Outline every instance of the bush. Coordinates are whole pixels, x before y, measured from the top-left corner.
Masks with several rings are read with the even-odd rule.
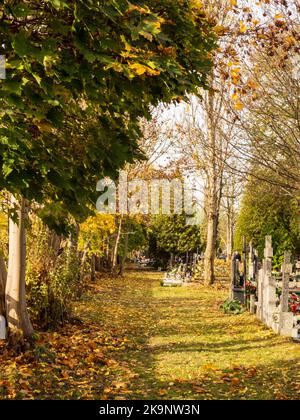
[[[215,276],[218,278],[230,278],[231,274],[231,262],[229,262],[222,260],[216,259],[215,262]],[[204,261],[200,260],[197,264],[194,271],[194,280],[198,280],[203,278],[204,265]]]
[[[235,300],[227,299],[220,307],[220,309],[224,311],[224,313],[228,314],[232,314],[235,315],[244,313],[246,310],[246,309],[239,301]]]
[[[29,241],[26,283],[27,287],[27,298],[29,313],[34,324],[43,329],[53,328],[67,320],[71,313],[71,302],[80,295],[82,291],[82,286],[80,282],[80,262],[76,252],[67,246],[64,250],[60,247],[61,243],[59,239],[59,247],[53,245],[55,234],[45,227],[39,219],[35,219],[31,227],[29,235]]]

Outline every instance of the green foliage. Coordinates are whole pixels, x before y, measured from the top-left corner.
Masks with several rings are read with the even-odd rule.
[[[120,243],[119,252],[120,256],[124,256],[125,244],[125,237],[126,233],[129,233],[128,238],[128,250],[127,248],[128,253],[135,251],[141,251],[142,249],[147,247],[147,230],[146,226],[141,217],[137,216],[131,216],[126,218],[124,222],[123,221],[123,226],[121,239]]]
[[[202,249],[203,245],[199,226],[190,226],[186,224],[186,217],[183,213],[182,215],[162,216],[155,218],[152,227],[152,234],[155,234],[157,249],[175,253],[176,254],[184,254],[187,252],[195,252]]]
[[[227,299],[220,307],[220,309],[224,311],[224,313],[229,314],[236,315],[244,313],[246,310],[246,308],[242,306],[242,305],[239,301],[235,300]]]
[[[44,329],[53,328],[67,320],[71,313],[72,308],[71,305],[75,297],[78,297],[78,268],[79,270],[78,256],[74,253],[70,255],[65,250],[58,258],[52,272],[48,273],[39,271],[32,265],[29,266],[26,279],[27,287],[28,301],[27,299],[29,313],[32,320],[35,324]]]
[[[285,250],[289,250],[296,254],[300,252],[300,224],[298,204],[296,199],[288,195],[277,186],[268,184],[255,179],[251,179],[248,184],[244,194],[241,209],[237,223],[235,239],[235,247],[242,251],[243,235],[246,235],[248,241],[252,240],[254,246],[258,249],[260,257],[263,258],[263,253],[266,235],[272,235],[274,251],[274,259],[275,265],[280,265],[282,261],[282,257]]]
[[[95,186],[98,179],[104,176],[116,177],[118,169],[124,164],[142,156],[137,143],[140,136],[139,118],[143,116],[150,118],[150,106],[163,102],[175,101],[206,85],[206,77],[211,68],[210,53],[215,48],[215,39],[210,24],[199,7],[194,7],[190,1],[182,0],[180,4],[172,0],[152,1],[103,0],[97,1],[68,0],[64,1],[53,0],[34,2],[5,0],[1,6],[1,37],[0,54],[5,55],[7,62],[7,78],[0,81],[0,114],[1,118],[0,139],[0,188],[47,205],[40,214],[51,228],[58,228],[57,214],[71,213],[77,220],[82,220],[90,214],[91,205],[96,199]],[[58,212],[53,216],[50,209],[54,203]]]
[[[77,254],[72,248],[58,249],[53,245],[53,238],[57,238],[55,234],[45,227],[40,219],[35,218],[31,226],[28,237],[29,247],[26,280],[27,300],[30,316],[35,325],[45,329],[54,327],[64,322],[71,315],[71,304],[74,298],[78,297],[84,286],[79,282],[79,262]]]
[[[170,257],[170,253],[180,256],[185,256],[187,252],[200,252],[203,248],[203,244],[200,226],[190,226],[186,224],[186,216],[184,215],[160,216],[153,218],[151,226],[148,231],[149,251],[150,256],[156,260],[158,266],[164,269],[166,268]]]

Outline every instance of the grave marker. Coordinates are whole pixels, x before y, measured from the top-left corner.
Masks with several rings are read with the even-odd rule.
[[[0,315],[0,340],[5,340],[6,338],[6,321],[4,317],[5,316]]]

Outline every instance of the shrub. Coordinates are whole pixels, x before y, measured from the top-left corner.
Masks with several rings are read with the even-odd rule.
[[[28,248],[27,274],[26,278],[28,307],[31,318],[34,324],[44,329],[53,328],[62,323],[70,316],[72,301],[79,296],[82,291],[82,286],[80,282],[80,262],[76,252],[57,237],[36,218],[32,223],[29,235]],[[57,241],[52,241],[54,237]],[[64,248],[60,247],[63,243]]]
[[[220,307],[220,309],[224,311],[224,313],[229,314],[231,314],[235,315],[244,313],[246,310],[246,308],[242,306],[242,305],[239,301],[235,300],[227,299]]]

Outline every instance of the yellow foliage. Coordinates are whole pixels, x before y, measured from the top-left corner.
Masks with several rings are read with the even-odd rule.
[[[160,71],[158,70],[153,69],[140,63],[133,63],[129,65],[130,69],[132,69],[135,73],[137,75],[142,75],[146,73],[147,74],[152,76],[156,76],[160,74]]]
[[[98,254],[102,252],[104,248],[104,242],[106,238],[114,233],[116,229],[114,215],[98,214],[96,216],[92,216],[88,218],[85,222],[80,225],[79,243],[78,244],[80,250],[83,250],[86,243],[90,242],[90,247],[93,252]]]

